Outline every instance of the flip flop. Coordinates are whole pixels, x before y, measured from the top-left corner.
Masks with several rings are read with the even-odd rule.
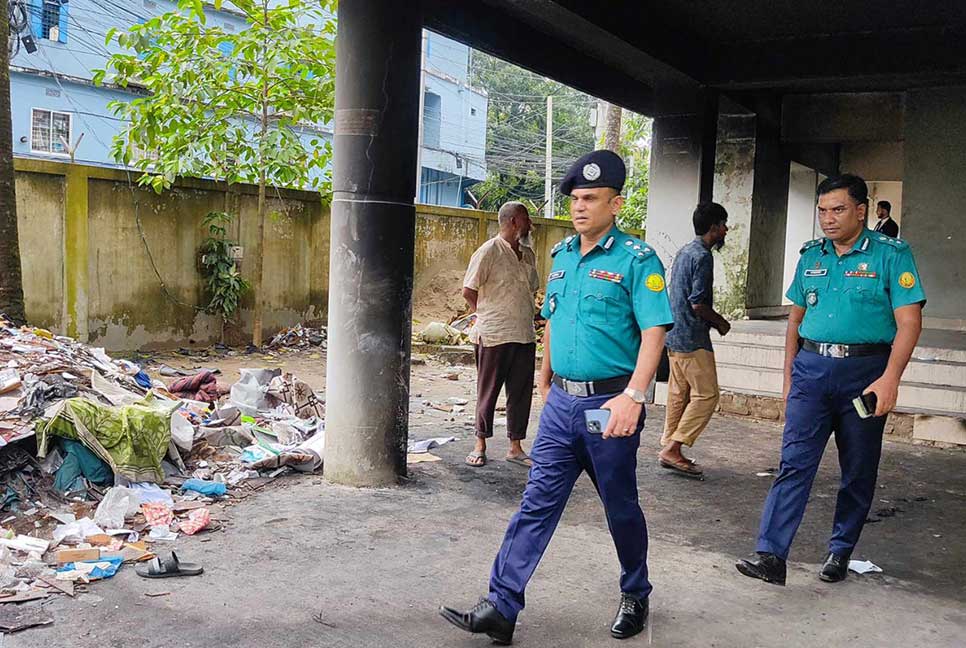
[[[693,478],[703,478],[703,472],[690,462],[680,463],[674,463],[661,459],[659,459],[660,466],[682,475]]]
[[[506,457],[506,462],[512,463],[523,466],[528,468],[532,467],[532,461],[530,457],[525,453],[522,455],[511,456]],[[526,463],[529,461],[531,463]]]
[[[203,573],[203,567],[197,564],[191,563],[181,563],[174,552],[171,552],[170,557],[163,560],[159,557],[156,557],[147,562],[144,567],[139,566],[134,569],[139,576],[146,578],[164,578],[199,575]]]
[[[468,465],[472,467],[480,467],[485,466],[487,462],[487,458],[485,452],[484,453],[473,451],[466,457],[464,461]],[[475,459],[481,459],[482,461],[477,463],[473,461]]]

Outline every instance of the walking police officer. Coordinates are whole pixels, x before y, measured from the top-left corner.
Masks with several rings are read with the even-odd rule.
[[[602,501],[621,567],[620,604],[610,631],[615,638],[631,637],[643,630],[648,613],[647,529],[638,500],[636,471],[640,432],[644,423],[644,393],[656,370],[672,319],[661,261],[649,245],[618,230],[614,220],[624,201],[620,194],[627,173],[622,159],[611,151],[600,150],[581,157],[571,168],[559,187],[562,193],[571,196],[571,217],[577,235],[568,237],[552,249],[553,267],[548,279],[543,315],[548,321],[544,337],[544,356],[538,386],[546,402],[531,452],[532,466],[520,509],[512,518],[491,572],[488,597],[466,612],[441,607],[442,616],[465,631],[485,633],[499,643],[511,642],[517,616],[524,606],[524,590],[552,536],[577,478],[586,470]]]
[[[866,229],[867,189],[864,180],[851,174],[828,178],[818,186],[818,216],[825,237],[804,244],[794,279],[786,294],[793,303],[786,333],[784,390],[786,413],[780,472],[767,496],[761,520],[755,560],[742,560],[735,565],[742,574],[784,586],[788,551],[803,515],[814,478],[829,437],[834,432],[842,474],[829,550],[819,576],[826,583],[845,579],[850,558],[872,504],[886,416],[896,404],[900,379],[920,335],[925,296],[911,250],[906,243]],[[875,394],[876,404],[869,417],[861,418],[854,400],[862,394]]]

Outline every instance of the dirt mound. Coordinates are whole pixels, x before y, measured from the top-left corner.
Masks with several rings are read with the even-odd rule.
[[[413,320],[422,324],[427,324],[433,321],[448,323],[468,311],[468,307],[461,293],[465,271],[458,269],[430,271],[422,273],[415,282],[413,302]]]

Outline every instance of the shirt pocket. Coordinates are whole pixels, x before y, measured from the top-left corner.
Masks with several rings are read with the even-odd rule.
[[[566,292],[566,283],[564,278],[558,278],[548,282],[545,294],[545,303],[550,313],[548,319],[552,319],[554,314],[561,308],[561,300]]]
[[[802,288],[806,304],[806,308],[812,308],[822,302],[827,296],[829,289],[830,278],[827,274],[822,276],[805,276],[802,280]]]
[[[581,309],[583,317],[590,323],[599,324],[615,323],[615,321],[630,312],[627,293],[621,285],[617,283],[598,279],[587,284],[586,292],[581,298]]]
[[[843,292],[851,304],[869,305],[873,305],[881,299],[881,294],[880,281],[877,279],[856,279],[844,288]]]

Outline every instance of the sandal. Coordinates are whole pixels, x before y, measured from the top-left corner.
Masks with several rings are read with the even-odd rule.
[[[136,567],[135,570],[138,575],[145,578],[163,578],[200,575],[204,572],[203,567],[193,563],[181,563],[173,551],[169,557],[162,561],[160,557],[156,557],[147,562],[145,567]]]
[[[481,467],[486,465],[487,459],[485,452],[472,451],[465,459],[465,463],[472,467]]]
[[[671,462],[659,458],[660,466],[682,475],[693,478],[703,478],[703,472],[692,462],[686,460],[683,462]]]
[[[523,466],[528,468],[532,467],[533,463],[530,457],[525,453],[521,455],[507,456],[506,459],[507,462]]]

